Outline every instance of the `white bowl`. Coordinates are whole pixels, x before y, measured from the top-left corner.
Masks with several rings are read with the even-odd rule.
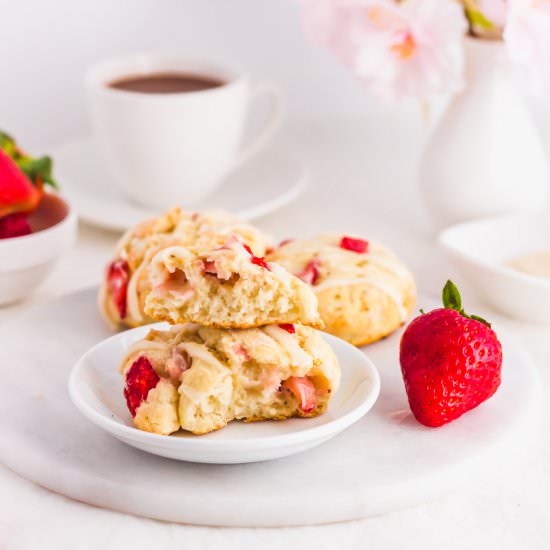
[[[0,239],[0,305],[16,302],[32,293],[47,277],[57,262],[74,243],[76,239],[77,229],[77,215],[65,198],[57,197],[62,199],[68,209],[64,218],[50,227],[35,232],[29,235],[5,239]],[[44,196],[46,201],[51,198],[48,194]]]
[[[123,383],[117,368],[127,348],[136,341],[144,337],[152,326],[136,328],[113,336],[96,345],[83,355],[72,370],[69,381],[69,391],[71,399],[81,413],[95,424],[124,443],[156,455],[193,462],[225,464],[263,461],[290,455],[309,449],[333,437],[363,417],[375,403],[380,391],[380,380],[376,368],[363,352],[336,337],[325,334],[323,336],[336,353],[342,369],[342,381],[326,412],[318,417],[307,419],[298,418],[281,421],[249,423],[233,422],[221,430],[206,435],[198,436],[181,431],[170,436],[163,436],[142,431],[134,427],[123,396]],[[151,325],[156,328],[167,328],[166,324]]]
[[[475,287],[481,292],[484,298],[500,311],[516,319],[539,322],[550,322],[550,280],[524,273],[506,265],[511,260],[529,253],[550,250],[550,213],[545,214],[511,215],[466,222],[448,228],[439,235],[439,244],[459,272]]]

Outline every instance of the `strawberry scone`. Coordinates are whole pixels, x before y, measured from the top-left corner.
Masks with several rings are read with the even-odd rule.
[[[386,336],[402,325],[412,313],[416,299],[416,290],[412,274],[389,249],[376,242],[342,234],[327,234],[309,239],[284,241],[267,258],[278,263],[310,285],[317,296],[320,314],[327,331],[357,346],[368,344]]]
[[[178,246],[163,248],[152,259],[148,270],[151,289],[145,300],[145,311],[148,316],[156,320],[169,322],[173,324],[190,322],[221,328],[249,328],[273,324],[298,323],[315,327],[322,326],[315,295],[311,287],[279,265],[266,262],[264,258],[255,255],[250,246],[238,239],[231,237],[222,246],[207,250]]]
[[[99,296],[99,305],[104,317],[113,328],[122,326],[133,327],[152,322],[144,312],[144,299],[150,288],[146,268],[152,256],[162,248],[173,245],[211,247],[223,244],[229,238],[237,239],[248,245],[255,254],[262,256],[266,250],[268,239],[260,231],[224,212],[211,212],[201,213],[184,211],[180,208],[173,208],[164,215],[144,222],[129,230],[121,239],[117,245],[114,260],[108,265]]]
[[[180,427],[195,434],[204,434],[220,428],[236,418],[248,422],[269,419],[279,420],[295,416],[308,417],[316,416],[324,412],[340,381],[340,369],[336,358],[330,347],[313,328],[290,324],[265,326],[260,328],[231,330],[205,327],[192,323],[186,323],[165,331],[151,330],[145,339],[137,342],[129,349],[120,366],[125,383],[124,394],[135,424],[139,429],[166,435],[177,431]]]

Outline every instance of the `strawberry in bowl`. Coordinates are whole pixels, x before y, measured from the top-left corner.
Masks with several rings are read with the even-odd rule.
[[[425,426],[436,427],[449,423],[490,398],[497,390],[501,382],[502,348],[499,339],[487,321],[475,315],[467,315],[463,309],[459,290],[448,280],[443,290],[443,307],[420,315],[411,322],[402,336],[400,350],[400,363],[410,407],[416,419]]]
[[[65,201],[54,191],[57,187],[52,175],[52,160],[46,156],[34,158],[22,151],[12,137],[0,130],[0,257],[5,259],[0,265],[0,305],[17,301],[31,292],[43,281],[58,259],[74,242],[76,235],[76,215]]]

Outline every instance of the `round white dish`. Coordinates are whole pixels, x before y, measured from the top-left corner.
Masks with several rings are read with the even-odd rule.
[[[309,449],[330,439],[357,421],[368,412],[376,401],[380,390],[380,379],[375,367],[365,354],[346,342],[328,334],[323,335],[335,352],[342,367],[342,378],[340,388],[334,396],[326,413],[313,419],[292,419],[282,422],[261,422],[251,423],[233,422],[223,429],[200,437],[181,431],[169,437],[145,432],[134,427],[123,397],[123,381],[116,369],[129,346],[146,335],[150,327],[141,327],[112,336],[93,347],[80,358],[74,368],[69,379],[69,393],[73,402],[82,414],[98,426],[127,444],[153,454],[175,459],[201,463],[232,464],[260,461],[284,457]],[[158,323],[154,328],[168,328],[168,324]]]
[[[141,516],[202,525],[241,526],[268,526],[314,524],[348,520],[379,514],[428,501],[458,489],[504,461],[512,461],[524,448],[539,422],[540,388],[537,373],[527,354],[497,328],[503,341],[505,360],[502,387],[489,401],[443,428],[431,429],[416,423],[409,411],[398,362],[399,333],[366,348],[381,375],[381,394],[370,413],[328,443],[290,457],[270,461],[235,465],[216,465],[185,463],[152,455],[120,443],[109,434],[84,419],[71,402],[65,385],[72,367],[85,350],[110,335],[96,311],[96,289],[76,293],[26,310],[21,316],[3,325],[0,359],[3,369],[3,391],[0,403],[0,460],[19,474],[51,490],[83,502]],[[421,296],[418,306],[428,309],[435,306],[434,302]]]
[[[501,216],[462,223],[452,226],[441,233],[438,240],[440,246],[456,268],[466,279],[491,305],[511,317],[521,320],[550,323],[550,280],[530,275],[505,265],[510,261],[526,254],[550,250],[550,213],[542,214],[525,214]]]
[[[56,173],[60,181],[64,182],[64,190],[78,209],[80,218],[89,224],[113,231],[123,231],[143,220],[163,213],[155,208],[146,208],[129,201],[113,182],[91,136],[85,136],[48,149],[55,160]],[[268,145],[248,162],[236,169],[225,180],[209,197],[197,204],[181,206],[199,210],[218,209],[226,210],[244,219],[253,220],[283,207],[301,195],[308,183],[308,172],[301,158],[291,150]]]
[[[68,208],[66,215],[61,221],[50,227],[25,236],[4,239],[0,239],[0,293],[0,305],[10,304],[20,300],[34,292],[46,279],[57,263],[76,241],[77,231],[77,216],[74,208],[68,200],[63,200]]]

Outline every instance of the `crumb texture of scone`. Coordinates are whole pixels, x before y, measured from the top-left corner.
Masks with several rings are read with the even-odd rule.
[[[107,268],[98,298],[100,310],[111,328],[134,327],[149,323],[153,320],[144,313],[145,298],[150,290],[147,267],[155,253],[163,248],[175,245],[184,246],[195,246],[201,248],[212,248],[220,246],[230,238],[238,239],[247,244],[254,253],[260,257],[264,256],[271,240],[257,229],[222,211],[205,212],[201,213],[189,211],[176,207],[159,217],[143,222],[132,228],[122,237],[117,245],[114,258]]]
[[[204,434],[221,428],[234,419],[249,422],[269,419],[278,420],[296,416],[313,417],[324,412],[340,381],[340,367],[332,350],[319,333],[310,327],[298,325],[271,325],[259,328],[229,330],[201,326],[191,322],[163,331],[151,330],[147,336],[130,347],[120,366],[120,370],[125,382],[125,396],[136,427],[144,430],[166,435],[181,429],[197,434]]]
[[[256,256],[247,244],[238,239],[230,238],[220,247],[208,250],[178,246],[167,247],[158,252],[151,260],[149,275],[151,290],[145,300],[145,312],[151,318],[176,324],[191,322],[219,328],[248,328],[274,324],[297,323],[317,327],[322,326],[315,294],[310,286],[275,263],[267,263],[263,257]]]
[[[311,285],[318,299],[319,310],[326,331],[359,346],[374,342],[388,335],[404,324],[412,312],[416,302],[416,291],[414,279],[408,268],[386,247],[374,241],[341,234],[326,234],[309,239],[285,241],[268,255],[268,259],[278,263]]]

